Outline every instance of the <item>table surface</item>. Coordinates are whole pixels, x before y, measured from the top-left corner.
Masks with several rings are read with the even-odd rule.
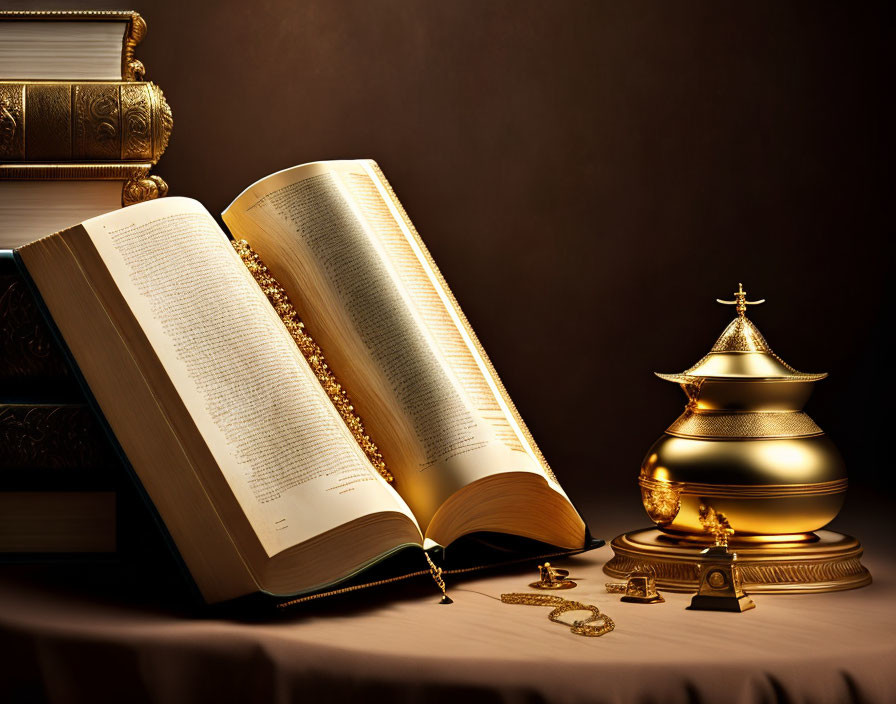
[[[536,572],[503,574],[448,584],[454,605],[438,605],[438,594],[424,590],[368,595],[296,611],[286,619],[255,623],[193,616],[149,595],[123,595],[114,586],[78,585],[56,567],[8,566],[0,567],[0,701],[34,701],[35,688],[50,702],[306,701],[310,695],[338,701],[349,697],[428,702],[455,701],[648,702],[896,702],[896,565],[887,553],[865,552],[875,583],[861,590],[824,594],[753,597],[757,608],[742,614],[686,611],[689,595],[665,593],[666,604],[630,605],[605,592],[602,565],[612,554],[607,547],[556,564],[568,567],[580,586],[561,595],[595,605],[615,619],[616,630],[600,638],[577,637],[566,626],[548,621],[549,608],[500,603],[501,593],[526,591]]]

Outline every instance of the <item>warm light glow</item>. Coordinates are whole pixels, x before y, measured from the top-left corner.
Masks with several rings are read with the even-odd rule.
[[[797,444],[786,442],[763,443],[763,446],[757,449],[761,454],[762,462],[767,465],[796,473],[794,478],[814,479],[816,472],[816,467],[811,455],[807,456],[806,450]]]

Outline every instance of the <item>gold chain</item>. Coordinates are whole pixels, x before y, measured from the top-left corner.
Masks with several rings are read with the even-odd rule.
[[[310,601],[381,586],[422,576],[432,572],[431,568],[427,570],[420,570],[361,584],[357,584],[295,598],[275,604],[276,608],[285,609]],[[514,565],[531,560],[539,560],[560,557],[566,557],[583,552],[583,550],[568,550],[534,556],[472,566],[463,568],[447,569],[442,569],[441,575],[456,575],[465,574],[491,568]]]
[[[569,626],[572,633],[589,637],[598,637],[606,634],[614,630],[615,624],[609,616],[603,613],[595,606],[576,601],[568,600],[558,596],[542,594],[510,593],[501,595],[502,603],[541,606],[555,606],[549,615],[551,621]],[[561,620],[561,615],[570,611],[590,611],[592,615],[585,619],[575,621],[571,624]],[[602,621],[597,625],[593,625],[595,621]]]

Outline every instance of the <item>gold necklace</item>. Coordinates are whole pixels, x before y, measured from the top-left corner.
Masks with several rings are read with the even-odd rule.
[[[614,621],[605,614],[601,613],[598,607],[580,602],[565,599],[554,595],[518,593],[501,594],[502,603],[541,606],[555,606],[549,615],[549,619],[554,622],[569,626],[573,634],[591,637],[598,637],[606,634],[615,629]],[[560,616],[568,611],[591,611],[589,618],[575,621],[571,624],[561,620]],[[600,625],[593,625],[595,621],[601,621]]]

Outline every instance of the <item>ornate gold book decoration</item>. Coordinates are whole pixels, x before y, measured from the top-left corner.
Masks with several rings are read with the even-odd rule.
[[[64,357],[53,341],[51,332],[44,323],[33,297],[22,278],[14,273],[2,272],[0,276],[0,383],[8,388],[19,378],[44,378],[56,381],[69,377],[69,372]]]
[[[827,375],[801,373],[776,356],[758,329],[745,315],[747,307],[764,301],[749,301],[741,285],[732,299],[718,302],[735,306],[737,314],[708,353],[693,366],[680,374],[656,374],[662,379],[679,384],[689,399],[684,412],[647,452],[638,480],[644,506],[657,528],[620,535],[612,543],[616,556],[605,565],[605,572],[619,578],[647,564],[656,571],[658,588],[676,591],[696,591],[701,551],[708,543],[700,511],[709,505],[737,527],[736,546],[742,579],[748,591],[771,593],[823,591],[853,588],[870,584],[871,577],[860,561],[861,547],[854,538],[822,530],[841,509],[847,486],[846,467],[835,446],[802,409],[815,383]]]
[[[150,82],[93,82],[89,83],[0,82],[0,179],[66,179],[91,178],[130,179],[123,192],[123,205],[165,195],[168,186],[158,177],[149,175],[150,167],[156,163],[167,146],[173,123],[172,113],[159,87]]]
[[[0,403],[0,447],[4,448],[0,456],[0,470],[71,469],[73,474],[82,469],[106,466],[115,461],[91,410],[83,403],[30,403],[26,404]]]
[[[1,81],[0,86],[0,158],[7,173],[18,162],[93,162],[116,161],[155,164],[167,146],[173,121],[171,111],[159,87],[150,82],[30,83]]]

